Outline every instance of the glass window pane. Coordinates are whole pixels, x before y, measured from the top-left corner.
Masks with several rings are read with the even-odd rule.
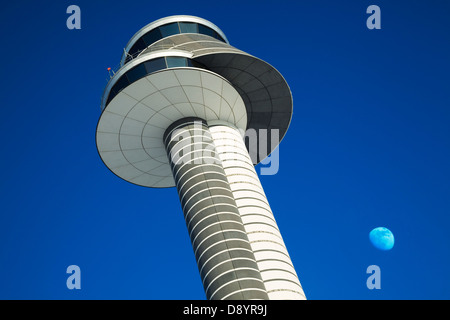
[[[196,23],[186,22],[181,22],[179,23],[180,27],[181,33],[198,33],[198,26]]]
[[[214,32],[214,37],[219,40],[223,42],[225,42],[223,38],[215,31]]]
[[[106,103],[105,106],[109,104],[112,99],[117,95],[111,91],[109,95]]]
[[[147,71],[144,65],[142,64],[141,64],[128,71],[126,74],[130,83],[132,83],[142,78],[147,75]]]
[[[145,62],[144,65],[147,71],[147,73],[151,73],[166,68],[166,63],[164,58],[159,58],[155,59]]]
[[[198,25],[199,31],[199,33],[207,35],[214,37],[214,34],[216,32],[208,27],[204,26],[200,24]]]
[[[145,34],[142,38],[148,47],[149,46],[162,38],[161,32],[160,32],[159,28],[156,28]]]
[[[123,89],[127,86],[129,85],[129,83],[128,79],[126,75],[123,75],[116,83],[111,90],[113,92],[117,94]]]
[[[171,35],[178,34],[180,33],[178,23],[169,23],[171,24],[164,25],[160,27],[159,28],[161,32],[162,37],[166,37]]]
[[[182,57],[166,57],[167,61],[168,68],[181,67],[186,67],[187,65],[187,59]]]
[[[130,54],[134,56],[135,54],[136,53],[143,50],[147,48],[147,46],[142,39],[141,37],[132,47],[129,51]]]
[[[206,69],[206,67],[204,65],[197,62],[193,60],[189,59],[188,60],[188,66],[199,68]]]

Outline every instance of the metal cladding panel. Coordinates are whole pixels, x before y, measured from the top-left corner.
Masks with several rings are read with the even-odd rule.
[[[256,147],[258,150],[256,159],[254,159],[254,164],[259,163],[272,152],[283,138],[286,133],[290,123],[293,111],[292,106],[292,98],[290,90],[287,84],[281,75],[272,67],[263,61],[247,55],[228,53],[216,53],[214,59],[209,58],[209,55],[197,57],[194,54],[194,59],[204,64],[211,70],[221,75],[232,83],[241,96],[245,104],[247,112],[247,129],[254,129],[261,144],[265,143],[267,152],[259,152],[259,142]],[[252,148],[247,144],[247,149]]]
[[[163,138],[164,131],[173,123],[180,119],[188,117],[199,117],[209,120],[222,120],[229,121],[244,129],[247,122],[245,106],[239,94],[227,80],[208,70],[187,67],[181,68],[167,69],[150,74],[126,87],[111,100],[104,110],[100,118],[97,129],[97,148],[102,159],[112,172],[123,179],[136,184],[148,187],[172,187],[176,185],[164,149]]]

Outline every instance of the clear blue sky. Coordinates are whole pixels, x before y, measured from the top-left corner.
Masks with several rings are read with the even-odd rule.
[[[0,15],[2,73],[0,91],[2,114],[0,118],[1,165],[3,169],[0,181],[0,299],[201,299],[205,297],[175,189],[147,189],[122,181],[107,169],[98,156],[95,143],[95,131],[100,112],[100,99],[106,83],[107,68],[119,64],[122,49],[133,34],[146,24],[165,16],[177,14],[197,15],[213,22],[223,30],[231,44],[272,64],[283,74],[290,86],[294,99],[294,114],[290,128],[280,147],[280,171],[277,175],[260,177],[308,299],[450,299],[450,79],[450,38],[450,1],[324,1],[318,0],[200,1],[44,1],[4,2]],[[394,233],[396,242],[392,251],[378,251],[369,241],[369,231],[383,225]],[[81,30],[68,30],[66,9],[71,3],[81,7]],[[371,3],[381,7],[381,30],[368,30],[366,9]],[[81,268],[81,290],[68,290],[66,268],[73,263]],[[366,268],[374,264],[381,268],[381,290],[368,290]]]

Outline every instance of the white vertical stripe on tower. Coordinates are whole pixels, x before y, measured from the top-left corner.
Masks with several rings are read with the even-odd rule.
[[[212,138],[226,174],[247,234],[266,288],[269,298],[273,300],[306,299],[302,288],[268,202],[241,135],[238,130],[230,124],[222,122],[209,123]]]

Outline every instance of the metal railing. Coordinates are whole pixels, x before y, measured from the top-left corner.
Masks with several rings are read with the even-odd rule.
[[[159,45],[151,46],[142,50],[140,50],[132,54],[129,53],[124,50],[125,58],[123,65],[122,66],[122,62],[118,63],[115,67],[111,68],[110,66],[107,70],[108,72],[108,76],[106,80],[108,83],[112,77],[113,78],[117,71],[131,61],[139,56],[143,53],[149,53],[162,50],[166,50],[175,48],[178,45],[172,44],[161,44]]]

